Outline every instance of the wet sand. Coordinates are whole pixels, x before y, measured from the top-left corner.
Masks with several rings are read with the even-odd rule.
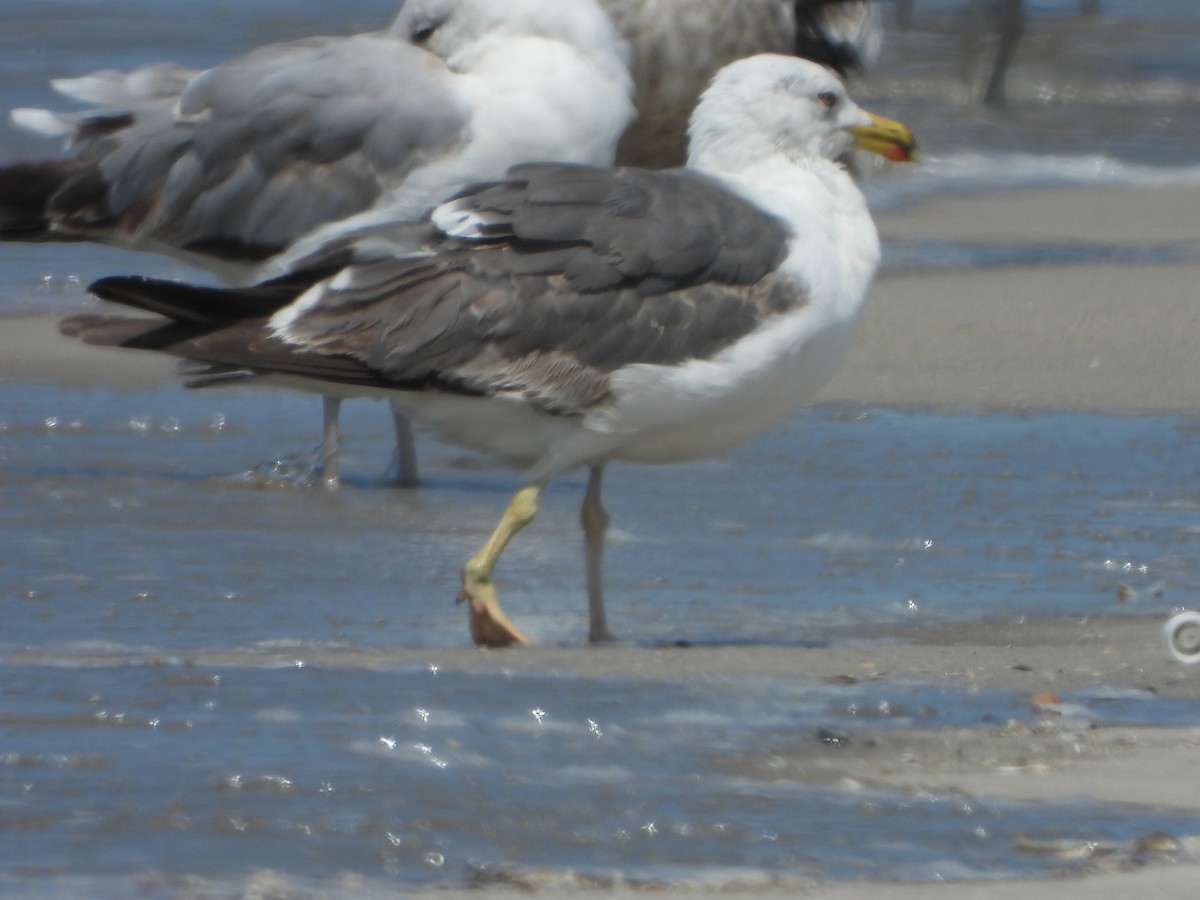
[[[1107,803],[1200,811],[1200,728],[1093,727],[1071,715],[1071,692],[1100,685],[1163,697],[1200,697],[1200,669],[1168,660],[1161,635],[1167,605],[1141,597],[1126,616],[1003,624],[983,622],[916,628],[831,647],[541,648],[502,653],[438,649],[436,662],[445,668],[557,671],[651,679],[697,674],[928,681],[1062,697],[1025,724],[979,731],[928,729],[851,742],[834,752],[806,747],[771,759],[729,760],[727,765],[751,778],[787,778],[857,790],[876,786],[915,792],[926,790],[1029,801],[1090,797]],[[1200,263],[1027,266],[967,272],[933,271],[885,277],[877,285],[858,340],[844,369],[817,397],[823,403],[956,409],[1071,409],[1121,413],[1196,412],[1200,406],[1200,301],[1196,287]],[[1193,244],[1200,240],[1200,188],[1179,189],[1086,189],[994,196],[945,198],[879,219],[884,237],[1014,242]],[[841,900],[860,897],[1053,898],[1088,895],[1096,900],[1146,893],[1161,897],[1193,897],[1200,871],[1200,836],[1177,835],[1150,848],[1026,848],[1013,851],[1074,853],[1089,863],[1091,875],[1068,881],[963,885],[795,884],[726,885],[719,896],[808,896]],[[0,376],[127,388],[172,376],[170,364],[145,354],[93,350],[62,339],[47,315],[4,318],[0,332]],[[339,665],[388,667],[428,661],[429,651],[383,651],[327,661]],[[526,874],[514,885],[487,886],[487,893],[574,893],[583,886]],[[618,886],[605,897],[643,896],[647,891]],[[439,898],[479,897],[475,890],[431,892]],[[693,888],[673,886],[654,895],[692,896]]]

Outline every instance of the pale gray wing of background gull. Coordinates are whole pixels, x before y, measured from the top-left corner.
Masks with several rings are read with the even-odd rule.
[[[76,155],[63,161],[40,163],[46,197],[30,197],[23,209],[0,205],[0,236],[37,239],[82,238],[180,256],[238,282],[253,276],[255,262],[280,251],[317,225],[361,211],[430,156],[452,150],[463,138],[471,111],[454,89],[441,62],[427,52],[381,33],[341,38],[317,38],[260,48],[238,59],[199,73],[159,65],[120,77],[91,76],[58,85],[71,96],[102,100],[104,106],[68,118],[26,110],[15,113],[19,122],[65,129]],[[21,164],[0,169],[0,185],[15,182],[25,173]]]
[[[312,257],[325,255],[330,245],[341,246],[360,231],[418,219],[434,205],[466,183],[500,176],[509,166],[532,161],[559,161],[609,165],[615,158],[617,142],[635,115],[627,47],[596,0],[565,0],[548,5],[540,0],[408,0],[393,23],[389,33],[412,41],[443,59],[448,72],[455,74],[470,111],[469,137],[454,154],[430,160],[409,178],[394,183],[360,214],[333,222],[305,236],[257,273],[266,279],[309,266]]]
[[[534,513],[547,480],[580,465],[591,470],[583,508],[591,640],[607,639],[600,571],[606,520],[598,494],[607,461],[668,462],[723,452],[774,424],[832,375],[848,347],[879,257],[879,241],[863,197],[837,158],[854,144],[898,160],[911,158],[914,143],[906,128],[859,110],[829,69],[788,56],[766,54],[722,68],[693,115],[688,169],[663,171],[544,164],[515,167],[504,182],[475,184],[432,211],[431,236],[424,251],[349,267],[314,285],[275,283],[228,291],[134,278],[105,279],[92,287],[99,296],[169,315],[169,321],[86,316],[64,321],[63,331],[91,342],[161,351],[216,365],[248,368],[286,385],[387,397],[455,443],[527,468],[524,483],[483,549],[464,566],[461,600],[469,601],[472,636],[480,644],[499,645],[526,640],[499,607],[491,574],[504,548]]]
[[[262,261],[291,246],[291,255],[277,263],[280,272],[367,224],[413,220],[462,184],[499,176],[513,163],[546,159],[609,164],[618,138],[634,114],[624,45],[594,0],[560,0],[549,7],[533,0],[410,0],[387,32],[270,45],[198,74],[166,65],[125,74],[106,73],[59,84],[65,93],[100,106],[77,116],[19,110],[17,120],[46,132],[68,136],[76,155],[66,160],[14,165],[0,170],[0,238],[23,240],[97,240],[184,257],[238,283],[253,279]],[[326,407],[325,479],[337,480],[336,402]],[[400,481],[416,481],[411,432],[398,418]]]

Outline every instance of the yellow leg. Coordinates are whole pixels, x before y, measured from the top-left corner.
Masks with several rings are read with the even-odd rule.
[[[472,638],[478,646],[501,647],[515,643],[526,644],[533,643],[503,612],[497,599],[492,574],[498,559],[516,533],[531,522],[536,514],[542,484],[525,486],[515,494],[499,523],[480,552],[467,562],[463,570],[463,587],[458,596],[458,602],[469,602],[469,621]]]

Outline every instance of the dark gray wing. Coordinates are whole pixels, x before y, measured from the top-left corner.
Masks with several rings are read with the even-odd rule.
[[[471,187],[440,212],[482,235],[480,240],[449,239],[431,253],[353,267],[317,287],[280,327],[283,338],[312,352],[358,359],[383,381],[405,386],[433,386],[476,393],[517,392],[552,413],[579,414],[607,399],[609,376],[620,367],[640,363],[672,365],[710,357],[760,326],[768,318],[805,303],[805,288],[775,273],[786,252],[788,227],[704,176],[684,171],[611,170],[559,164],[514,167],[508,181]]]
[[[105,109],[77,123],[76,138],[83,143],[82,166],[67,174],[48,203],[61,228],[79,230],[105,229],[126,240],[150,239],[162,244],[224,255],[260,256],[273,253],[320,224],[359,212],[429,156],[456,145],[467,117],[448,83],[444,64],[425,51],[379,33],[346,38],[318,38],[264,47],[174,85],[129,110]]]
[[[235,370],[241,375],[249,360],[253,360],[257,371],[297,375],[325,382],[369,386],[377,385],[379,380],[358,361],[347,357],[305,354],[270,337],[264,328],[265,320],[257,317],[222,326],[180,321],[85,314],[66,318],[60,324],[60,333],[95,345],[147,350],[211,364],[216,372]],[[221,381],[201,375],[190,386],[203,386]]]
[[[449,207],[456,222],[485,233],[478,239],[430,235],[429,249],[411,255],[357,264],[310,288],[303,275],[249,289],[186,288],[168,282],[131,278],[105,279],[92,287],[103,298],[166,314],[174,322],[129,324],[97,317],[67,320],[64,330],[91,342],[154,349],[210,363],[338,382],[402,389],[439,389],[481,395],[516,393],[551,414],[580,415],[608,401],[610,375],[624,366],[639,364],[676,365],[715,355],[775,316],[806,303],[806,288],[776,272],[787,251],[787,226],[703,176],[683,171],[612,170],[563,165],[535,165],[510,169],[510,180],[467,188]]]
[[[561,272],[578,292],[589,293],[620,288],[648,295],[710,281],[734,285],[751,285],[771,273],[784,258],[789,232],[787,226],[705,175],[687,170],[609,169],[571,164],[533,164],[511,167],[504,181],[468,186],[435,213],[434,221],[451,235],[508,239],[528,271]]]

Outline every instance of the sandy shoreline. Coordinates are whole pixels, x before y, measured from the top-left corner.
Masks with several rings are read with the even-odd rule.
[[[1200,303],[1197,291],[1200,263],[1016,265],[973,271],[944,270],[883,277],[876,282],[858,337],[843,368],[818,395],[819,402],[910,407],[998,409],[1065,409],[1122,412],[1188,412],[1200,409]],[[1200,242],[1200,187],[1124,188],[1081,188],[937,198],[916,207],[876,218],[884,240],[937,240],[992,245],[1039,244],[1173,247],[1195,249]]]
[[[887,643],[804,648],[763,647],[542,649],[507,655],[468,652],[456,660],[439,658],[440,663],[509,670],[546,667],[595,674],[659,677],[775,675],[836,680],[857,679],[942,682],[1035,694],[1050,691],[1062,698],[1063,706],[1031,713],[1030,720],[983,729],[938,728],[860,735],[835,751],[811,741],[785,753],[773,748],[769,758],[729,760],[729,769],[744,777],[796,781],[850,791],[872,789],[1029,802],[1068,802],[1087,798],[1120,806],[1200,812],[1200,728],[1093,727],[1070,720],[1071,691],[1097,685],[1146,691],[1148,696],[1200,697],[1200,670],[1168,661],[1160,639],[1165,614],[1051,620],[1012,625],[979,622],[904,630]],[[763,898],[806,897],[851,900],[884,896],[904,900],[932,897],[1046,900],[1087,895],[1095,900],[1123,899],[1144,892],[1163,898],[1193,897],[1200,872],[1200,835],[1169,835],[1162,850],[1080,844],[1023,848],[1020,852],[1049,852],[1084,861],[1084,875],[1044,880],[988,883],[894,884],[884,882],[727,884],[716,890],[679,885],[605,892],[611,898],[647,896]],[[591,895],[550,875],[544,883],[536,874],[518,876],[515,887],[545,896]],[[432,891],[428,896],[451,900],[480,896],[480,891]],[[487,888],[487,896],[517,895],[508,886]],[[1146,835],[1150,844],[1163,835]]]
[[[1116,264],[1011,266],[980,271],[928,271],[888,276],[878,282],[856,344],[843,370],[816,398],[822,403],[951,409],[1069,409],[1126,413],[1195,412],[1200,408],[1200,263]],[[1168,660],[1160,632],[1168,610],[1155,606],[1154,613],[1008,624],[977,622],[908,629],[859,643],[817,647],[673,647],[537,648],[489,654],[469,649],[361,652],[353,659],[313,657],[314,665],[391,668],[429,663],[472,671],[564,671],[599,677],[655,678],[760,676],[933,682],[1034,694],[1052,691],[1070,705],[1072,692],[1098,685],[1146,692],[1146,697],[1200,698],[1200,670]],[[858,741],[832,757],[807,748],[774,763],[783,777],[908,791],[933,790],[1027,801],[1088,797],[1115,804],[1200,812],[1200,721],[1195,728],[1096,727],[1073,725],[1052,710],[1034,727],[893,732],[869,746]],[[941,198],[879,219],[884,237],[965,241],[1193,244],[1200,242],[1200,187],[1167,190],[1088,188],[997,196]],[[1191,897],[1200,874],[1200,836],[1181,835],[1178,850],[1140,858],[1096,859],[1095,877],[1028,883],[917,885],[866,884],[728,886],[719,896],[852,898],[869,897],[1043,898],[1088,895],[1096,900],[1148,893],[1158,897]],[[149,354],[91,349],[58,336],[55,315],[22,315],[0,318],[0,377],[130,389],[174,380],[172,363]],[[525,893],[516,887],[429,892],[446,899]],[[193,661],[205,664],[270,664],[259,654],[254,662],[215,655]],[[577,886],[537,885],[540,896],[579,892]],[[771,777],[756,760],[741,761],[747,777]],[[693,896],[687,886],[650,891],[657,896]],[[617,888],[604,897],[644,896],[648,891]]]

